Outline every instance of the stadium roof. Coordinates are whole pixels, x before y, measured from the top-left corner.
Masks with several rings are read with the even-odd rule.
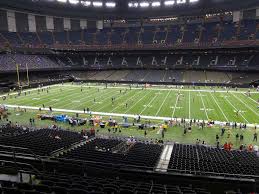
[[[107,19],[138,18],[168,16],[201,15],[209,13],[216,13],[251,8],[259,6],[259,0],[187,0],[0,0],[0,8],[12,9],[22,11],[35,12],[39,14],[52,15],[68,17],[100,18]]]

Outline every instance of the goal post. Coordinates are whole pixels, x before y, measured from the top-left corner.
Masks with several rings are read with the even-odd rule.
[[[16,60],[15,62],[16,66],[17,78],[17,84],[19,89],[22,90],[23,87],[27,87],[31,85],[30,84],[29,72],[27,63],[25,64],[26,66],[26,83],[22,83],[20,80],[20,70],[19,68],[20,64],[16,63]]]

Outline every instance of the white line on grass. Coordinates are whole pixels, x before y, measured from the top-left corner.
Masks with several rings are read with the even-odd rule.
[[[30,89],[23,90],[22,94],[23,93],[25,92],[34,91],[40,89],[42,89],[50,87],[56,87],[59,85],[47,85],[49,86],[45,86],[40,88],[37,88],[39,87]],[[16,95],[19,93],[17,92],[11,92],[13,93],[9,93],[9,97],[11,95]],[[0,98],[8,95],[8,94],[7,92],[6,94],[0,95]]]
[[[156,99],[158,95],[155,95],[152,99],[147,105],[140,113],[140,116],[147,108],[147,106],[148,108],[151,103],[152,105],[152,102]]]
[[[73,91],[69,91],[69,93],[67,95],[66,92],[68,92],[68,91],[60,91],[54,93],[56,94],[48,96],[43,100],[45,101],[42,101],[42,104],[49,103],[50,99],[54,97],[55,99],[59,99],[59,101],[51,101],[55,103],[50,103],[49,106],[53,107],[57,105],[55,104],[61,104],[63,107],[64,103],[64,102],[68,101],[66,99],[68,98],[72,100],[73,98],[74,100],[73,95],[75,95],[75,94],[77,90],[71,90]],[[65,92],[65,94],[63,93]],[[70,97],[71,95],[71,99]],[[77,98],[76,100],[78,100]]]
[[[190,98],[191,98],[190,95],[191,97],[190,92],[189,90],[189,119],[191,119],[191,107],[190,103],[191,105],[191,101]]]
[[[242,100],[241,99],[236,97],[235,95],[231,94],[232,95],[242,103],[253,112],[258,116],[259,116],[259,114],[255,111]]]
[[[64,99],[73,94],[73,92],[72,92],[69,94],[65,96],[60,98],[60,92],[61,94],[60,88],[56,88],[54,92],[53,89],[48,90],[50,91],[49,93],[43,92],[38,93],[40,94],[35,94],[40,97],[41,97],[41,99],[40,103],[41,103],[40,105],[38,101],[36,101],[33,103],[30,104],[34,105],[35,105],[35,104],[40,106],[45,103],[50,101],[50,99],[54,97],[54,98],[59,99],[59,100]],[[20,102],[25,100],[28,100],[28,98],[26,99],[26,98],[24,99],[20,99],[22,100],[18,102]],[[57,101],[53,103],[54,104],[58,103],[60,101]],[[76,91],[76,89],[73,89],[73,91]],[[30,97],[30,95],[27,96]],[[49,106],[52,106],[52,103],[51,105]]]
[[[207,110],[204,103],[202,96],[200,92],[199,90],[199,92],[203,106],[206,114],[207,119],[209,119],[207,112]]]
[[[110,105],[108,102],[106,105],[101,107],[95,110],[98,111],[104,108],[105,107],[111,106]],[[116,101],[121,98],[126,96],[122,95],[120,96],[117,98],[116,97]],[[132,92],[132,91],[131,90],[131,92]]]
[[[125,104],[129,102],[130,102],[131,99],[135,97],[135,96],[141,92],[141,90],[137,92],[135,92],[135,94],[128,99],[127,99],[124,101],[123,101]],[[110,111],[112,112],[121,106],[119,105],[117,106],[113,109]]]
[[[180,95],[177,95],[177,98],[175,103],[173,112],[171,118],[173,118],[175,113],[176,108],[178,101]]]
[[[128,117],[134,118],[137,116],[134,114],[129,114],[117,113],[99,112],[92,112],[87,114],[91,114],[96,115],[110,116],[123,117],[127,116]],[[85,112],[81,110],[59,109],[53,107],[53,111],[56,112],[61,112],[62,114],[67,113],[78,113],[82,114]],[[173,118],[167,117],[162,117],[148,116],[142,115],[141,117],[145,119],[148,119],[161,120],[159,121],[164,120],[162,121],[168,120],[168,121],[172,119]],[[38,107],[28,106],[10,105],[7,104],[6,106],[9,108],[23,108],[33,110],[38,110]],[[224,124],[226,122],[220,121],[215,121],[215,124],[218,125]],[[247,123],[247,126],[252,127],[253,127],[256,125]],[[46,111],[50,110],[47,108],[42,108],[42,110]],[[179,121],[181,121],[181,118],[176,119]],[[190,119],[186,119],[187,123],[189,120]],[[209,122],[205,120],[205,123]],[[240,124],[238,123],[237,123],[238,125]],[[258,125],[257,126],[258,128]]]
[[[105,94],[106,90],[102,92],[96,92],[91,95],[90,95],[86,98],[83,99],[90,99],[86,101],[83,101],[82,103],[75,107],[76,108],[80,107],[81,106],[83,105],[81,104],[87,104],[85,103],[93,102],[95,97],[96,100],[100,98],[105,98],[103,99],[108,98],[113,95],[109,95],[114,92],[116,91],[113,90],[109,91],[106,93]],[[67,103],[66,106],[69,104],[73,104],[71,102],[69,103]],[[94,107],[96,105],[95,103]],[[98,94],[100,95],[97,95]]]
[[[48,91],[50,91],[49,94],[45,91],[38,94],[39,93],[33,93],[25,95],[27,96],[22,95],[16,98],[12,98],[12,100],[10,97],[8,98],[7,99],[8,102],[14,100],[21,104],[28,103],[28,101],[29,99],[37,96],[38,98],[40,94],[41,99],[42,98],[42,94],[44,95],[48,95],[48,97],[50,96],[54,96],[54,94],[58,93],[58,88],[52,89],[52,88]],[[30,105],[33,105],[37,103],[37,100],[36,102],[34,102]],[[28,92],[27,90],[26,92]],[[23,92],[22,94],[24,94]],[[45,103],[45,100],[44,101]]]
[[[227,99],[229,98],[225,98],[226,100],[235,110],[235,111],[239,110]],[[247,119],[240,113],[240,114],[247,123],[249,123]]]
[[[258,106],[258,102],[252,98],[248,96],[250,100],[254,101]],[[246,96],[244,93],[242,94]]]
[[[132,107],[123,113],[125,114],[126,113],[134,107],[143,99],[149,94],[151,93],[151,89],[148,93],[147,91],[146,93],[143,97],[142,95],[142,99],[141,97],[133,106],[130,106]]]
[[[258,105],[257,106],[258,108],[259,104],[258,106],[259,103],[258,102],[249,96],[247,97]],[[246,96],[244,93],[242,94]]]
[[[237,91],[217,90],[213,91],[209,89],[180,89],[180,91],[185,92],[191,91],[189,92],[199,92],[220,93],[242,93],[245,91]],[[145,90],[149,90],[166,91],[171,90],[175,91],[179,91],[179,88],[155,88],[156,86],[158,87],[162,87],[165,85],[153,85],[152,84],[153,88],[148,88]],[[125,89],[125,88],[129,89],[129,86],[117,86],[113,87],[109,86],[106,88],[112,88]],[[69,86],[76,87],[100,87],[104,88],[104,86],[85,86],[75,85],[71,85]],[[139,88],[133,87],[130,89],[138,90],[142,90],[142,88]],[[249,93],[253,94],[258,94],[258,92],[256,91],[252,92]],[[68,84],[64,85],[63,86],[68,86]],[[63,85],[56,85],[58,86],[62,86]]]
[[[214,101],[218,107],[225,118],[228,123],[229,121],[222,109],[215,98],[212,93],[210,93]]]
[[[61,100],[50,105],[53,107],[54,107],[60,104],[62,107],[66,107],[68,104],[72,104],[73,102],[71,102],[71,100],[73,101],[73,99],[75,99],[79,100],[79,96],[81,96],[83,92],[70,92],[69,94],[64,96],[60,98],[59,99]],[[95,92],[90,95],[86,95],[87,98],[89,98],[95,94],[97,92]],[[60,94],[58,94],[58,96],[62,95],[62,93]],[[69,103],[64,103],[67,102]],[[81,98],[80,99],[81,101]],[[65,100],[62,100],[63,99]]]
[[[158,110],[155,115],[156,116],[157,116],[164,104],[166,100],[171,92],[171,89],[166,96],[164,100],[160,106]]]

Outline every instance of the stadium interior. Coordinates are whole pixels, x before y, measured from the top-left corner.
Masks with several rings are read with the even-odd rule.
[[[259,156],[257,140],[257,132],[259,120],[259,4],[258,0],[89,0],[0,0],[0,181],[0,194],[85,194],[242,194],[259,193]],[[191,113],[191,105],[196,111]]]

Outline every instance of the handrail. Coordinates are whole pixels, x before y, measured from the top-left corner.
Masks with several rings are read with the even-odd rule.
[[[211,42],[202,42],[194,43],[196,42],[176,43],[161,43],[155,44],[151,43],[147,44],[127,44],[123,43],[119,44],[69,44],[54,43],[53,45],[44,45],[40,44],[36,45],[10,45],[9,48],[16,49],[38,49],[39,51],[43,49],[44,50],[101,50],[112,50],[110,49],[117,50],[133,50],[140,49],[138,50],[147,49],[195,49],[218,48],[230,48],[254,46],[259,46],[259,40],[223,40],[225,41]]]
[[[36,168],[34,166],[30,164],[21,162],[13,161],[4,160],[0,160],[1,163],[10,163],[15,164],[16,168],[17,168],[17,164],[20,165],[32,167],[30,168],[32,169],[36,172],[40,174],[42,173]],[[15,169],[18,171],[21,171],[19,169]]]
[[[71,163],[71,162],[87,164],[95,164],[99,165],[103,167],[107,166],[108,167],[106,168],[111,167],[118,169],[129,169],[127,168],[134,169],[138,169],[139,171],[143,171],[148,172],[146,171],[156,172],[154,171],[160,168],[152,167],[140,166],[136,165],[120,164],[109,163],[94,161],[89,161],[73,159],[62,158],[58,158],[58,161],[68,162]],[[204,176],[213,177],[211,176],[218,177],[226,177],[230,178],[231,177],[246,178],[250,180],[252,179],[250,178],[257,179],[259,178],[259,176],[257,175],[247,175],[239,174],[219,173],[214,172],[198,171],[183,170],[175,169],[168,169],[168,171],[162,173],[169,174],[173,174],[173,173],[169,171],[175,171],[181,174],[186,175],[193,175],[197,176],[197,174],[200,174]],[[187,173],[187,171],[189,172],[191,173]]]
[[[31,149],[27,148],[13,146],[9,146],[3,145],[0,144],[0,149],[1,147],[4,148],[9,148],[11,149],[13,153],[13,157],[15,160],[16,162],[16,154],[15,150],[17,149],[29,151],[29,153],[31,153],[34,157],[36,159],[40,161],[42,165],[44,172],[45,170],[45,164],[41,157],[40,156],[35,154]],[[18,154],[19,156],[19,153]]]

